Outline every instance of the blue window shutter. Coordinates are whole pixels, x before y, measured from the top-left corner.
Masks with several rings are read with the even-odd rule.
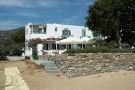
[[[82,31],[82,38],[83,36],[83,29]]]
[[[84,31],[84,36],[86,36],[86,31]]]
[[[82,37],[86,36],[86,31],[84,30],[82,30]]]
[[[69,29],[69,36],[71,36],[71,31]]]
[[[62,30],[62,38],[64,35],[64,30]]]

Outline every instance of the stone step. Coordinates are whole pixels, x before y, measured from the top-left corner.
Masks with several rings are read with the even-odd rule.
[[[49,74],[60,74],[61,73],[57,66],[55,65],[54,61],[50,61],[40,60],[30,60],[32,61],[39,65],[44,65],[44,66],[46,70]]]

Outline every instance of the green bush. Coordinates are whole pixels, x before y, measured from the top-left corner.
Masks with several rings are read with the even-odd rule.
[[[112,49],[111,48],[110,53],[132,53],[134,51],[130,49]]]
[[[132,53],[135,53],[135,49],[134,50],[133,48]]]
[[[37,53],[36,52],[32,54],[33,59],[38,59]]]
[[[110,49],[107,47],[99,47],[99,52],[104,53],[108,53]]]
[[[101,47],[88,47],[81,49],[70,49],[65,52],[66,53],[135,53],[135,50],[127,49],[110,49],[107,47],[103,46]]]

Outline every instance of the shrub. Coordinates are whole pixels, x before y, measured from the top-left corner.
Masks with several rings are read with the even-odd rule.
[[[108,53],[110,49],[107,47],[99,47],[99,52],[104,53]]]
[[[103,46],[101,47],[88,47],[81,49],[70,49],[65,52],[66,53],[135,53],[135,50],[127,49],[110,49],[107,47]]]

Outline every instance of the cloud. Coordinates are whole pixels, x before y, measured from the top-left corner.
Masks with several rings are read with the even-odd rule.
[[[0,6],[10,6],[23,7],[32,7],[32,4],[30,2],[23,0],[0,0]]]
[[[65,0],[64,1],[60,0],[39,0],[38,5],[45,7],[51,8],[54,7],[67,6],[74,4],[73,3],[71,4],[72,3]]]
[[[20,12],[17,14],[21,16],[32,17],[38,17],[36,18],[40,17],[40,15],[36,13],[32,12]]]
[[[3,21],[5,20],[0,20],[0,30],[7,30],[17,28],[21,26],[23,25],[17,21],[11,20],[7,20]]]
[[[60,0],[0,0],[0,6],[7,6],[20,7],[36,7],[40,6],[49,7],[53,7],[58,5],[59,1]]]
[[[74,24],[75,20],[79,17],[75,16],[72,16],[72,17],[64,19],[62,22],[64,24]]]
[[[3,25],[19,25],[17,21],[11,20],[7,20],[3,21],[5,20],[0,20],[0,26]]]
[[[56,7],[64,4],[65,6],[67,2],[66,1],[52,0],[0,0],[0,6],[7,6],[20,7],[39,7],[39,6],[51,8],[49,7]]]
[[[85,5],[94,4],[92,3],[96,0],[92,0],[88,1],[89,0],[83,1],[84,0],[77,1],[79,0],[72,1],[68,0],[70,1],[66,0],[0,0],[0,6],[7,6],[22,7],[36,7],[41,6],[49,8],[55,7],[66,6],[70,6],[81,5]]]
[[[43,0],[39,2],[38,1],[38,5],[40,5],[44,7],[56,7],[57,6],[57,2],[55,0],[54,2],[47,0],[43,1]]]

